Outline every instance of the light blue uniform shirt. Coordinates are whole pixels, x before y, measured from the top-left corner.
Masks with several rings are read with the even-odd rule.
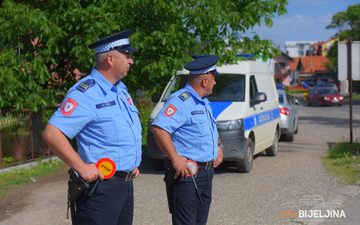
[[[48,122],[55,126],[71,139],[76,136],[78,147],[78,153],[85,163],[95,163],[102,158],[111,158],[115,163],[117,171],[132,171],[140,165],[142,152],[141,147],[141,133],[142,129],[138,114],[139,112],[133,103],[125,85],[120,80],[115,86],[108,82],[94,67],[90,75],[82,79],[69,90],[60,108],[54,114]]]
[[[210,107],[210,103],[207,98],[201,99],[199,96],[189,84],[186,84],[184,88],[172,94],[166,101],[163,107],[151,125],[156,125],[167,131],[171,136],[172,142],[178,153],[180,155],[199,162],[213,161],[217,158],[218,152],[218,140],[217,123],[213,115]]]

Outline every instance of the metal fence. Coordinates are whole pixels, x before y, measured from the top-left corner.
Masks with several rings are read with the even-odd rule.
[[[34,114],[27,109],[22,110],[21,112],[13,110],[1,110],[0,121],[0,169],[3,168],[28,162],[36,161],[45,158],[54,156],[54,154],[42,139],[42,133],[48,121],[57,108],[55,107],[40,109],[38,114]],[[34,117],[41,115],[40,119],[34,119]]]

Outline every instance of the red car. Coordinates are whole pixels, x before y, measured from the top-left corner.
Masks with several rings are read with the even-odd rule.
[[[307,102],[309,106],[313,104],[318,104],[319,106],[326,105],[337,105],[341,106],[344,102],[344,100],[343,96],[339,94],[339,93],[335,88],[327,87],[314,87],[309,89],[307,98]]]

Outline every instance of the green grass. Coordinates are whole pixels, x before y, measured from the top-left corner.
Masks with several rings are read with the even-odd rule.
[[[47,162],[42,162],[34,166],[26,168],[16,169],[12,169],[7,172],[0,173],[0,197],[6,197],[10,189],[19,189],[21,184],[28,182],[30,182],[30,176],[35,178],[41,176],[58,172],[60,167],[66,164],[60,160],[53,160],[51,159]]]
[[[355,100],[360,100],[360,94],[353,94],[352,99]],[[347,98],[349,98],[348,95]]]
[[[354,100],[360,100],[360,94],[353,93],[352,98]],[[349,99],[349,95],[348,94],[344,96],[344,99]]]
[[[360,143],[337,143],[332,149],[328,151],[328,155],[323,158],[323,163],[326,170],[331,174],[338,178],[338,182],[343,184],[350,185],[354,184],[360,180]]]

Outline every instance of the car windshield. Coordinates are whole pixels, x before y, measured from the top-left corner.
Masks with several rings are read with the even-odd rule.
[[[319,89],[319,94],[337,94],[337,90],[333,89]]]
[[[223,74],[216,76],[216,84],[213,89],[213,93],[207,97],[209,101],[245,101],[245,75],[235,74]],[[184,87],[187,82],[189,75],[177,75],[171,82],[164,95],[161,101],[165,101],[171,94]]]

